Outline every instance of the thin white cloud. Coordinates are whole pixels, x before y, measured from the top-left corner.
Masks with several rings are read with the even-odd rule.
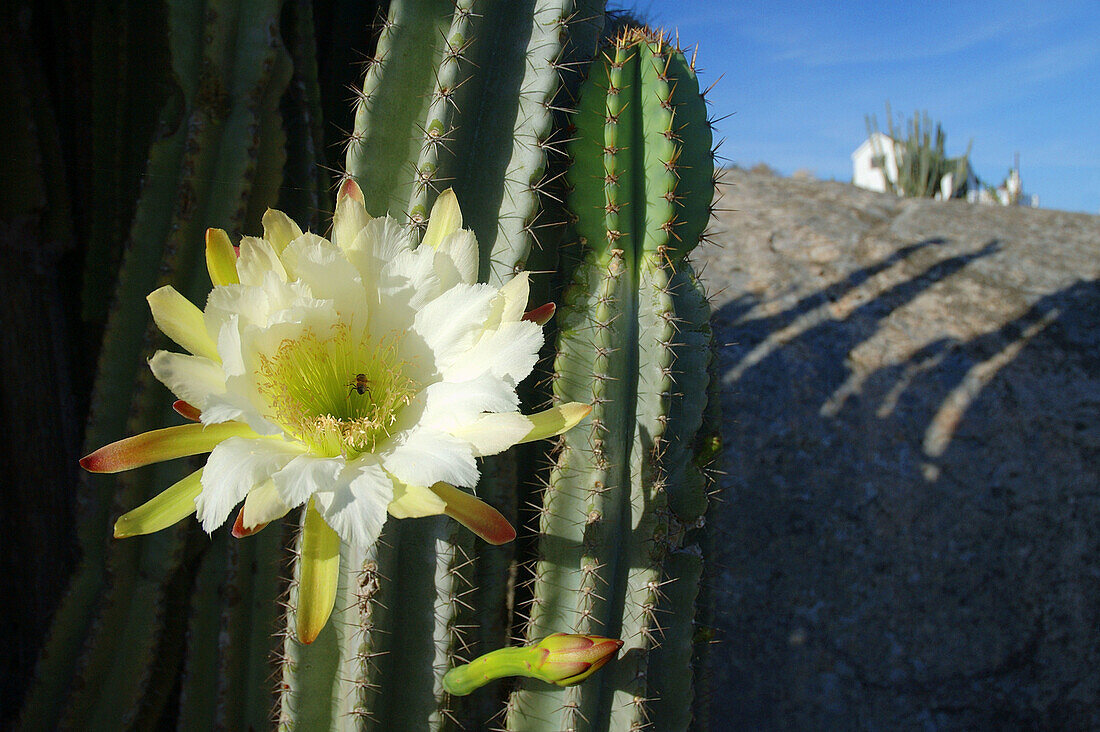
[[[1077,39],[1040,49],[1020,58],[1015,65],[1015,69],[1022,79],[1030,83],[1047,82],[1073,73],[1096,62],[1100,54],[1100,49],[1095,38]]]

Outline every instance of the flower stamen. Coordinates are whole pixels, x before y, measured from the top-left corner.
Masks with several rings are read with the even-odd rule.
[[[406,375],[408,365],[398,357],[398,337],[389,337],[376,342],[367,332],[354,336],[347,324],[337,323],[328,338],[320,338],[311,327],[297,338],[283,340],[273,355],[261,354],[256,383],[271,407],[268,417],[320,454],[350,458],[374,450],[379,442],[388,436],[401,408],[409,404],[417,389],[416,383]]]

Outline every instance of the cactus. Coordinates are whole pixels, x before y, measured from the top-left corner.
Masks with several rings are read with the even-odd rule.
[[[497,285],[526,267],[532,255],[555,256],[563,218],[545,210],[546,192],[555,180],[549,163],[558,143],[553,123],[565,81],[594,49],[603,4],[552,0],[516,3],[438,0],[393,0],[356,102],[356,121],[347,146],[347,173],[361,185],[367,210],[374,215],[388,213],[422,230],[438,190],[453,184],[467,225],[474,230],[480,245],[481,279]],[[480,726],[495,709],[491,701],[497,687],[460,703],[441,686],[444,672],[478,652],[502,646],[507,639],[510,548],[485,547],[448,521],[428,517],[414,522],[389,522],[378,545],[365,556],[342,558],[340,592],[347,610],[331,622],[312,646],[304,646],[288,632],[285,640],[280,724],[288,729],[337,727],[348,714],[358,715],[363,729],[440,728],[456,720]],[[487,459],[477,494],[515,519],[516,468],[510,457]],[[293,627],[297,592],[291,587],[288,629]]]
[[[188,2],[169,2],[167,16],[172,70],[177,86],[159,117],[163,136],[150,148],[146,180],[130,232],[130,244],[121,266],[114,303],[107,320],[85,444],[97,445],[165,422],[169,405],[143,362],[155,333],[143,300],[156,286],[171,283],[193,299],[202,296],[208,287],[202,265],[203,229],[214,224],[250,229],[258,223],[247,216],[273,203],[284,161],[279,102],[290,76],[290,62],[278,36],[279,0],[246,0],[219,3],[200,14]],[[241,560],[250,550],[230,561],[226,541],[209,546],[193,526],[181,526],[137,542],[106,542],[118,506],[134,506],[187,473],[186,466],[169,464],[119,478],[87,477],[81,487],[78,539],[83,558],[55,620],[20,722],[27,729],[156,726],[166,708],[187,649],[218,649],[220,593],[241,592],[240,605],[271,605],[278,594],[275,575]],[[221,677],[231,692],[237,683],[266,686],[266,671],[249,673],[226,663],[219,667],[233,678]],[[199,564],[211,568],[208,580],[192,603],[191,581]],[[271,644],[262,625],[259,646],[240,651],[262,660]],[[197,669],[198,658],[188,662],[210,687],[213,667]],[[259,726],[267,716],[266,698],[249,723]],[[227,580],[223,573],[231,561],[237,562],[237,578]],[[100,97],[109,98],[108,80],[100,78]],[[98,267],[89,276],[101,277]]]
[[[706,507],[705,485],[695,460],[694,444],[707,401],[708,311],[685,256],[699,239],[708,220],[714,189],[710,126],[694,73],[680,52],[645,29],[624,32],[591,72],[581,94],[569,179],[574,188],[569,199],[587,255],[569,285],[559,317],[560,335],[554,377],[554,399],[588,401],[594,408],[587,433],[579,429],[565,436],[543,499],[527,636],[529,641],[554,632],[607,635],[625,641],[621,660],[583,685],[566,689],[524,687],[511,696],[508,712],[509,729],[634,729],[652,722],[657,729],[684,729],[690,721],[692,622],[701,557],[694,530]]]
[[[884,178],[892,191],[899,196],[932,198],[940,195],[943,182],[950,175],[950,188],[944,197],[951,198],[966,196],[969,170],[970,143],[965,154],[958,158],[948,158],[945,151],[945,134],[940,125],[936,123],[933,142],[932,122],[928,115],[914,115],[910,122],[910,132],[905,139],[901,139],[901,131],[896,128],[888,104],[886,115],[889,128],[889,136],[893,141],[897,172],[896,178],[887,173],[883,166],[886,159],[885,151],[878,148],[877,123],[874,117],[867,117],[868,136],[876,147],[873,154],[884,172]]]
[[[392,0],[380,21],[377,43],[355,101],[355,123],[347,142],[346,173],[358,181],[370,214],[388,213],[421,230],[440,190],[453,187],[481,246],[479,280],[498,285],[520,270],[531,271],[536,306],[565,283],[553,369],[553,400],[592,403],[593,419],[562,442],[551,472],[534,468],[537,450],[485,459],[477,493],[523,529],[520,507],[530,500],[539,506],[539,527],[508,547],[489,547],[443,517],[388,522],[379,542],[366,552],[341,548],[336,605],[329,623],[309,646],[295,639],[304,546],[291,528],[235,540],[222,530],[210,540],[188,523],[138,539],[105,542],[114,518],[198,467],[171,463],[115,477],[91,476],[81,486],[80,544],[83,560],[56,619],[21,720],[24,728],[84,727],[265,728],[274,717],[286,729],[479,729],[502,724],[517,730],[654,727],[680,730],[698,717],[698,660],[705,647],[705,523],[716,404],[707,302],[687,256],[707,225],[713,192],[710,130],[694,73],[680,52],[647,30],[625,31],[576,95],[604,20],[601,0]],[[86,443],[92,447],[163,424],[169,402],[141,363],[155,338],[142,297],[166,283],[198,302],[207,290],[202,231],[209,226],[253,233],[265,208],[278,203],[300,221],[328,207],[317,165],[323,149],[320,116],[338,118],[317,79],[312,9],[306,0],[168,0],[165,20],[175,91],[166,97],[106,327]],[[463,664],[477,657],[520,658],[508,639],[521,626],[529,646],[546,648],[559,633],[605,636],[624,645],[621,658],[554,681],[584,682],[567,688],[494,680],[470,694],[469,675],[491,663]],[[99,241],[87,275],[106,279],[113,244]],[[119,118],[121,104],[96,117],[100,139]],[[127,213],[120,207],[96,226],[110,232]],[[529,385],[526,401],[550,398]],[[93,322],[105,303],[89,302]]]

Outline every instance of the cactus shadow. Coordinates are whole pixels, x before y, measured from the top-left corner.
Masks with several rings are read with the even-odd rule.
[[[906,307],[948,278],[1001,250],[995,239],[971,251],[945,256],[940,238],[909,245],[772,315],[756,315],[737,300],[715,314],[723,388],[724,504],[716,520],[719,572],[713,582],[721,643],[716,647],[711,715],[732,729],[911,728],[1090,728],[1100,725],[1100,681],[1092,671],[1100,660],[1100,610],[1090,599],[1100,594],[1100,280],[1083,280],[1039,299],[1003,324],[966,340],[940,336],[911,349],[897,342],[882,347],[901,356],[865,366],[854,353],[881,331],[905,333]],[[903,265],[904,278],[866,293],[894,265]]]

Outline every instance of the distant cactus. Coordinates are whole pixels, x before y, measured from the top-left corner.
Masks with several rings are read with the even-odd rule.
[[[886,170],[884,163],[887,157],[879,142],[877,121],[872,115],[867,118],[868,136],[875,148],[873,152],[888,187],[898,196],[933,198],[943,193],[946,198],[964,197],[967,192],[967,182],[969,174],[969,158],[971,143],[962,157],[948,158],[945,149],[946,136],[940,125],[936,122],[934,134],[932,121],[927,114],[913,116],[908,125],[908,136],[902,140],[902,131],[895,128],[889,105],[887,105],[888,136],[893,144],[893,157],[897,166],[896,177]],[[949,179],[949,188],[946,192],[942,191],[944,180]]]

